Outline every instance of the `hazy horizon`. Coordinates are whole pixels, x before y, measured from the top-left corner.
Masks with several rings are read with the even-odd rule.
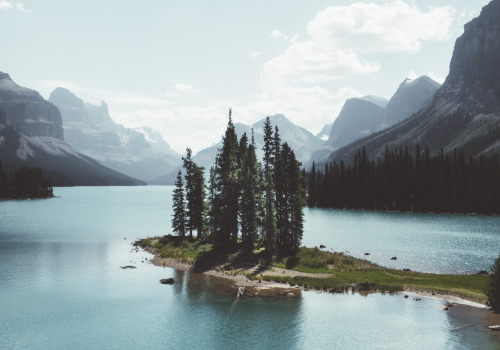
[[[189,146],[196,152],[219,141],[227,122],[227,109],[232,106],[234,122],[252,124],[268,115],[282,114],[296,124],[316,134],[327,123],[334,122],[346,98],[373,95],[389,99],[404,79],[427,75],[441,83],[447,76],[455,39],[463,33],[463,25],[479,15],[481,8],[490,1],[442,1],[439,6],[428,0],[361,1],[353,3],[349,1],[304,3],[297,1],[253,2],[249,4],[237,4],[227,1],[208,3],[199,0],[180,3],[153,1],[145,5],[134,2],[61,2],[53,0],[42,3],[30,0],[21,3],[2,0],[0,4],[0,39],[4,52],[0,60],[0,70],[10,74],[18,84],[39,91],[47,100],[52,90],[59,86],[69,89],[84,101],[95,104],[106,101],[113,121],[128,127],[149,126],[159,131],[172,148],[181,153]]]

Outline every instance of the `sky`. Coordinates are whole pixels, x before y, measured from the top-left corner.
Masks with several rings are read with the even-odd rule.
[[[104,100],[114,121],[127,127],[148,126],[160,132],[165,140],[180,154],[189,146],[194,153],[219,141],[227,125],[228,108],[232,108],[234,122],[251,124],[265,117],[279,113],[315,134],[327,123],[333,123],[347,98],[374,95],[389,99],[404,79],[427,75],[442,84],[447,75],[455,41],[463,32],[463,25],[475,17],[490,0],[376,0],[343,1],[263,0],[245,1],[223,0],[148,0],[144,1],[92,0],[81,1],[63,0],[0,0],[0,71],[8,73],[17,84],[39,91],[46,100],[56,87],[66,87],[87,103],[98,104]]]

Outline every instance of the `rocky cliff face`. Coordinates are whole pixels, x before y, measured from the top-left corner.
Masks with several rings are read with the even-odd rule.
[[[0,107],[5,113],[12,127],[22,134],[31,137],[51,137],[64,140],[63,131],[62,120],[60,112],[52,103],[45,101],[39,93],[33,90],[22,87],[18,85],[12,80],[8,74],[0,72]]]
[[[412,152],[418,142],[422,148],[428,146],[430,152],[435,154],[442,149],[446,154],[457,150],[463,150],[466,156],[476,156],[484,154],[500,156],[500,0],[493,0],[483,8],[479,17],[466,24],[463,35],[457,39],[450,65],[450,72],[444,83],[438,90],[429,106],[412,117],[393,127],[351,144],[332,153],[328,159],[342,159],[349,162],[360,148],[365,147],[370,158],[374,159],[383,153],[386,145],[392,148],[407,145]]]
[[[436,95],[436,100],[449,102],[458,103],[473,114],[485,114],[494,113],[499,114],[500,98],[500,1],[494,0],[482,9],[480,16],[465,25],[463,35],[456,40],[454,51],[450,65],[450,72],[443,86]]]
[[[415,79],[406,79],[399,87],[385,108],[382,114],[382,123],[379,127],[380,131],[401,122],[416,113],[420,110],[429,106],[436,92],[441,85],[425,75]]]
[[[357,98],[353,98],[346,101],[339,115],[334,122],[332,128],[328,141],[329,144],[335,149],[345,145],[356,140],[372,133],[377,130],[381,122],[381,116],[384,109],[374,103]]]
[[[64,122],[64,132],[66,142],[79,152],[99,161],[105,166],[133,177],[147,181],[170,171],[181,163],[181,155],[174,151],[159,135],[148,128],[142,128],[137,130],[126,128],[114,122],[110,117],[107,104],[103,102],[99,105],[85,103],[70,91],[63,88],[56,88],[48,99],[60,109]]]

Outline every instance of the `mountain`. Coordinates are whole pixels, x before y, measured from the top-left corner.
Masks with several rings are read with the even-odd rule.
[[[53,104],[46,101],[43,98],[38,92],[18,85],[12,80],[8,74],[0,72],[0,104],[7,117],[9,117],[11,126],[24,135],[30,137],[50,137],[63,140],[63,131],[61,115],[59,111]]]
[[[429,106],[434,95],[440,86],[441,85],[425,75],[415,79],[406,79],[399,87],[385,108],[382,114],[382,123],[379,127],[380,131],[401,122],[422,109]]]
[[[158,132],[146,127],[130,129],[116,123],[110,117],[107,104],[103,102],[99,105],[94,105],[84,102],[68,90],[60,87],[54,90],[48,100],[58,107],[62,115],[65,139],[68,144],[79,152],[95,159],[105,166],[130,176],[146,181],[157,177],[170,171],[178,166],[181,161],[181,155],[176,152],[166,143]]]
[[[282,143],[287,142],[295,154],[299,161],[304,162],[310,158],[314,150],[320,147],[325,142],[305,129],[294,124],[283,115],[277,114],[269,117],[273,129],[277,125]],[[251,125],[239,123],[234,124],[236,133],[239,139],[245,132],[250,139],[251,137],[251,130],[254,129],[254,135],[256,146],[257,159],[261,160],[263,156],[264,137],[263,133],[264,125],[266,118],[265,118]],[[193,161],[197,163],[197,165],[205,167],[207,175],[209,170],[214,164],[218,149],[222,146],[222,139],[216,144],[200,151],[193,157]],[[177,172],[180,167],[173,171],[150,182],[152,184],[173,184]]]
[[[339,115],[334,121],[328,141],[329,145],[336,149],[362,137],[370,134],[377,130],[377,129],[381,123],[381,116],[384,109],[378,105],[360,98],[351,98],[346,101]]]
[[[333,124],[334,123],[327,123],[329,124],[325,124],[321,130],[316,136],[318,138],[324,141],[327,141],[331,132],[331,131]]]
[[[463,150],[466,156],[478,156],[482,154],[500,155],[500,67],[498,63],[500,59],[500,0],[493,0],[482,9],[480,16],[465,25],[464,32],[456,41],[450,65],[450,72],[444,83],[437,91],[430,105],[410,118],[393,127],[353,143],[330,154],[330,160],[337,159],[352,160],[354,154],[362,147],[366,147],[368,157],[374,159],[383,154],[387,144],[390,148],[407,145],[412,152],[418,142],[423,149],[427,145],[432,155],[438,153],[441,149],[446,153],[452,153],[454,149]]]
[[[310,168],[313,161],[320,163],[326,162],[330,154],[335,150],[358,139],[377,131],[382,122],[382,113],[387,102],[387,100],[378,97],[370,96],[359,98],[351,98],[346,101],[339,115],[331,125],[330,133],[326,142],[313,152],[309,160],[304,164],[305,168]]]
[[[84,185],[139,185],[144,183],[107,168],[90,158],[76,152],[64,141],[62,119],[60,112],[53,104],[44,100],[38,92],[17,85],[8,74],[0,72],[0,159],[5,169],[11,171],[23,166],[38,167],[42,168],[51,179],[52,185],[57,186]]]

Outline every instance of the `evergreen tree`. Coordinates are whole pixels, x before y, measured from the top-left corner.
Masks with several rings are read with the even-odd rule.
[[[236,244],[238,235],[238,211],[239,191],[238,144],[237,137],[232,120],[232,113],[230,108],[227,128],[223,138],[222,147],[219,151],[215,169],[215,178],[216,188],[213,205],[218,206],[218,216],[215,222],[214,243],[215,247],[222,250],[227,251],[231,250]]]
[[[209,179],[208,196],[206,205],[207,209],[207,229],[208,237],[209,241],[213,242],[214,238],[214,234],[217,228],[217,219],[220,214],[218,211],[218,207],[214,204],[215,202],[216,190],[217,192],[216,181],[215,166],[210,168]]]
[[[306,204],[305,178],[300,169],[301,163],[296,160],[293,150],[290,155],[290,162],[291,166],[290,173],[290,229],[290,234],[289,245],[287,248],[289,254],[295,254],[301,245],[303,234],[303,208]]]
[[[197,165],[192,159],[192,153],[190,148],[186,148],[186,158],[183,157],[183,165],[186,172],[185,176],[186,184],[185,188],[186,190],[186,200],[187,204],[186,207],[187,227],[189,230],[189,235],[191,239],[193,236],[193,229],[197,230],[198,237],[202,236],[205,194],[204,179],[204,168]]]
[[[308,203],[307,203],[309,207],[315,207],[317,202],[317,198],[316,179],[316,170],[315,161],[313,161],[312,167],[308,177]]]
[[[274,142],[272,127],[268,116],[264,125],[264,145],[263,149],[264,153],[264,175],[265,197],[265,210],[263,227],[264,241],[267,257],[270,260],[272,256],[276,251],[276,216],[274,186],[273,173],[273,165],[275,161]]]
[[[500,255],[491,267],[488,283],[485,290],[485,295],[486,293],[488,299],[488,303],[492,308],[495,312],[500,312]]]
[[[260,174],[256,156],[252,129],[252,144],[246,148],[247,137],[245,133],[240,141],[240,152],[242,159],[241,182],[240,216],[242,244],[244,251],[251,252],[257,240],[257,236],[259,221],[259,205],[261,193],[259,182]]]
[[[185,237],[186,231],[186,214],[185,210],[184,189],[183,185],[182,174],[179,169],[176,179],[175,184],[175,188],[173,194],[173,210],[174,212],[172,221],[172,225],[174,234]]]
[[[206,195],[205,188],[204,172],[204,168],[199,166],[195,163],[193,163],[193,190],[192,197],[193,203],[191,212],[193,225],[197,232],[197,237],[200,238],[203,236],[204,219],[205,209],[205,199]]]

